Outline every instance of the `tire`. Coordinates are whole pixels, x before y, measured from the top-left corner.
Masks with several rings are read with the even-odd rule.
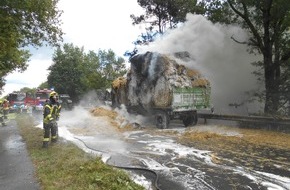
[[[169,118],[167,113],[162,111],[158,111],[155,115],[156,127],[160,129],[165,129],[169,127]]]
[[[197,114],[196,112],[192,112],[188,114],[182,119],[182,120],[185,127],[187,127],[191,125],[196,125],[197,123]]]

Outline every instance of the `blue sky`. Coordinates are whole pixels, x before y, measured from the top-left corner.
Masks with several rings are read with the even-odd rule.
[[[121,1],[111,0],[60,0],[59,4],[59,8],[64,11],[62,18],[63,23],[62,28],[65,34],[64,39],[64,43],[72,43],[76,46],[85,48],[85,50],[89,50],[98,51],[98,49],[107,49],[111,48],[118,56],[122,56],[125,51],[134,47],[132,43],[144,29],[142,26],[132,26],[132,22],[130,18],[130,14],[134,14],[138,15],[143,12],[142,8],[137,4],[137,0],[125,0]],[[50,47],[42,47],[38,49],[32,49],[30,48],[32,55],[28,64],[28,69],[22,73],[15,72],[7,76],[3,95],[22,88],[27,87],[34,88],[46,80],[48,73],[47,69],[52,63],[52,55],[55,50]]]

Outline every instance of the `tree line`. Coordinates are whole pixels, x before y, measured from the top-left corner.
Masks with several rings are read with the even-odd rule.
[[[245,0],[241,1],[227,0],[137,0],[138,4],[146,11],[142,15],[130,15],[133,25],[145,23],[150,23],[147,29],[148,35],[143,35],[144,39],[139,40],[137,44],[147,44],[154,40],[150,35],[155,30],[161,35],[168,29],[178,27],[178,24],[184,22],[186,13],[201,14],[214,23],[220,23],[226,25],[234,24],[239,26],[249,33],[250,38],[242,43],[233,37],[232,40],[248,47],[249,53],[254,53],[262,56],[261,60],[255,63],[248,63],[260,68],[260,72],[255,73],[264,84],[265,90],[256,92],[254,98],[259,98],[264,104],[264,114],[275,114],[290,115],[290,9],[289,0]],[[49,69],[50,73],[46,84],[54,86],[56,90],[60,90],[70,94],[74,94],[76,99],[82,94],[90,89],[106,88],[114,77],[124,74],[125,70],[124,59],[115,56],[114,51],[84,52],[83,48],[75,47],[71,44],[66,44],[60,47],[59,43],[62,39],[62,32],[60,26],[60,17],[63,12],[56,7],[58,0],[13,0],[2,0],[0,6],[0,89],[5,85],[4,77],[16,70],[25,71],[30,55],[28,51],[22,48],[28,45],[39,47],[45,43],[52,46],[58,46],[53,56],[53,63]],[[133,56],[138,51],[134,50],[129,56]],[[57,81],[62,83],[53,82]]]
[[[122,76],[127,72],[125,59],[116,55],[111,49],[107,50],[98,50],[98,52],[90,51],[86,53],[83,48],[78,47],[71,44],[64,44],[63,46],[56,49],[54,53],[52,58],[53,62],[49,68],[48,67],[49,73],[47,79],[47,81],[41,84],[36,88],[27,88],[27,87],[20,89],[20,92],[26,92],[35,93],[37,89],[42,89],[46,88],[49,89],[53,88],[57,92],[63,94],[69,94],[72,99],[75,103],[79,102],[81,99],[87,92],[100,89],[105,90],[111,87],[111,84],[113,80],[120,76]]]
[[[88,92],[93,90],[110,88],[113,80],[120,76],[123,76],[126,72],[125,59],[116,55],[112,50],[99,50],[97,53],[93,51],[89,51],[88,53],[85,53],[83,48],[76,47],[72,44],[65,44],[62,48],[58,48],[55,52],[53,56],[53,64],[48,68],[49,72],[47,79],[47,86],[52,87],[58,92],[69,94],[74,101],[78,102],[83,95]]]

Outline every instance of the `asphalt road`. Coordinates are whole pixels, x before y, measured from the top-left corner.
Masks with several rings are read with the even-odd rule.
[[[149,182],[152,184],[156,182],[159,189],[166,190],[228,190],[232,189],[245,190],[253,189],[258,190],[264,190],[268,189],[277,190],[290,190],[290,183],[288,165],[289,151],[280,150],[270,146],[260,146],[250,143],[240,138],[242,134],[234,128],[230,128],[214,125],[210,126],[202,125],[196,125],[190,130],[209,132],[204,138],[209,140],[202,141],[203,146],[188,146],[177,143],[176,138],[180,134],[184,134],[187,130],[178,122],[172,122],[170,129],[159,130],[154,127],[141,128],[121,133],[116,132],[114,129],[104,117],[97,117],[90,119],[78,119],[79,123],[67,120],[67,126],[63,119],[59,129],[59,134],[66,139],[70,139],[86,152],[99,153],[107,164],[123,168],[130,168],[133,173],[147,178],[139,181],[140,178],[133,178],[145,187],[152,187]],[[211,138],[211,133],[218,134],[225,138]],[[210,151],[208,147],[216,147],[216,151]],[[154,171],[158,176],[152,175],[148,170]],[[235,141],[230,141],[233,137],[237,137]],[[220,145],[217,146],[211,143],[216,143]],[[250,136],[255,135],[255,131]]]
[[[27,151],[26,145],[23,141],[22,137],[21,137],[14,121],[7,122],[7,126],[0,126],[0,190],[39,190],[40,188],[39,184],[34,174],[34,168]]]

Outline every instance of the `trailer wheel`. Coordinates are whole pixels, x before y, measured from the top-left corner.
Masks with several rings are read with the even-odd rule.
[[[197,113],[195,112],[188,114],[183,118],[183,123],[185,126],[186,127],[187,127],[191,125],[196,125],[197,123]]]
[[[165,129],[169,127],[169,118],[167,113],[162,111],[158,111],[155,115],[156,127],[161,129]]]

